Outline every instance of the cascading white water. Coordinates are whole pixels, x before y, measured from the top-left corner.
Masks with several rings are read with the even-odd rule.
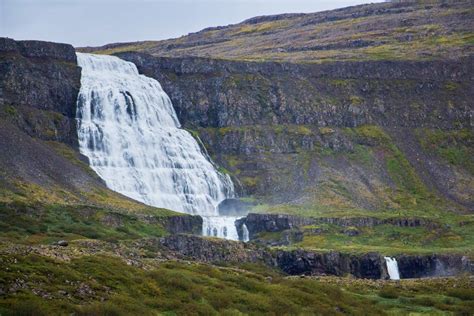
[[[242,226],[243,236],[242,241],[244,242],[248,242],[250,240],[249,236],[249,232],[247,227],[246,224],[243,224]]]
[[[387,269],[389,276],[391,280],[399,280],[400,278],[398,266],[398,264],[396,260],[396,258],[386,257],[384,257],[385,261],[386,261]]]
[[[109,188],[141,202],[154,206],[191,214],[197,214],[203,217],[203,234],[232,239],[238,239],[234,217],[219,217],[217,206],[219,202],[234,195],[233,185],[229,177],[219,173],[202,152],[196,140],[186,131],[180,128],[180,124],[169,98],[157,80],[139,74],[135,65],[113,56],[106,56],[77,53],[78,63],[82,68],[81,86],[77,108],[78,136],[81,153],[88,157],[92,168],[104,180]]]

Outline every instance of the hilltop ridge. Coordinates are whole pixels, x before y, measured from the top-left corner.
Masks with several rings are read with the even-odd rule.
[[[136,51],[164,57],[181,57],[188,56],[238,60],[261,61],[318,62],[352,60],[416,60],[455,59],[472,55],[474,40],[474,11],[469,1],[442,2],[441,3],[393,2],[362,5],[315,13],[295,14],[284,14],[251,18],[237,24],[209,28],[174,39],[169,40],[111,44],[100,47],[79,48],[79,50],[88,52],[115,53],[127,51]]]

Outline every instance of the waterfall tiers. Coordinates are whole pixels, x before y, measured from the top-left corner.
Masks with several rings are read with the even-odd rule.
[[[165,208],[184,213],[199,215],[203,216],[203,234],[232,239],[238,239],[234,217],[220,217],[216,206],[223,200],[234,196],[234,187],[229,177],[218,172],[190,133],[182,129],[171,102],[158,81],[140,74],[134,64],[112,56],[77,53],[78,64],[82,67],[81,87],[78,99],[77,110],[78,136],[81,153],[88,157],[91,168],[104,180],[109,188],[148,205]]]

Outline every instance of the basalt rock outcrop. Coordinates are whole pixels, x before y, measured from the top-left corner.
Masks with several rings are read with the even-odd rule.
[[[0,38],[0,115],[14,124],[29,135],[45,140],[54,140],[63,142],[73,146],[77,146],[77,135],[75,117],[77,96],[79,91],[81,70],[77,65],[75,50],[71,45],[39,41],[15,41],[9,38]]]
[[[172,234],[194,234],[198,235],[202,234],[202,230],[203,220],[201,216],[184,215],[168,216],[169,217],[156,218],[152,216],[148,216],[144,215],[146,216],[141,216],[142,220],[151,223],[159,223],[163,224],[166,229]]]
[[[407,255],[397,256],[397,260],[401,278],[417,278],[430,277],[449,276],[456,275],[460,273],[468,273],[472,274],[474,271],[474,265],[468,257],[464,256],[445,254],[447,255],[429,255],[425,256],[417,255]]]
[[[236,220],[236,225],[239,236],[242,236],[242,227],[245,223],[249,232],[249,238],[252,239],[259,233],[264,232],[280,232],[297,228],[314,223],[314,219],[305,217],[294,216],[285,214],[260,214],[250,213],[244,218]]]
[[[323,224],[329,224],[339,226],[344,228],[361,227],[373,227],[377,225],[392,225],[400,227],[425,227],[431,229],[435,229],[440,227],[439,223],[424,218],[410,217],[376,218],[377,217],[305,217],[283,214],[270,214],[250,213],[247,216],[236,221],[237,230],[240,236],[242,236],[242,227],[245,223],[249,232],[249,237],[251,240],[257,237],[259,233],[283,232],[292,230],[296,231],[300,230],[303,226]],[[352,231],[347,231],[348,235]]]
[[[323,275],[346,276],[350,275],[357,278],[378,279],[389,279],[385,258],[380,253],[351,254],[333,251],[329,252],[318,252],[300,249],[292,250],[273,249],[251,244],[212,238],[205,238],[197,236],[183,235],[172,235],[160,239],[161,245],[175,257],[185,259],[217,264],[226,263],[242,263],[247,262],[264,264],[281,270],[285,273],[291,275]],[[404,255],[396,257],[402,278],[415,278],[454,275],[473,272],[471,261],[467,257],[459,255],[435,255],[428,255],[408,256]]]
[[[184,235],[172,235],[162,238],[160,241],[165,248],[174,253],[177,257],[212,263],[225,263],[264,262],[268,264],[273,264],[273,257],[265,248],[258,248],[254,245],[221,239],[211,238],[205,238],[196,236]]]
[[[142,73],[158,80],[172,100],[180,120],[186,126],[217,127],[275,124],[290,124],[341,127],[349,127],[367,124],[388,126],[454,128],[471,126],[472,107],[469,101],[474,93],[469,87],[474,59],[468,58],[457,61],[400,61],[341,62],[320,64],[293,64],[289,63],[229,61],[201,58],[161,58],[141,53],[117,53],[120,58],[134,62]],[[445,86],[453,81],[457,86],[455,95]],[[449,109],[444,105],[449,101],[459,105],[455,108]],[[406,104],[419,104],[415,108]]]
[[[337,252],[319,253],[301,250],[296,250],[292,251],[278,251],[276,257],[278,266],[285,272],[292,275],[334,275],[339,276],[352,275],[358,278],[380,279],[388,277],[384,259],[377,253],[370,253],[362,255],[350,255]]]

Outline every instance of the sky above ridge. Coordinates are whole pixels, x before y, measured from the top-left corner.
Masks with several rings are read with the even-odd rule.
[[[382,2],[377,0],[225,0],[67,0],[0,0],[0,37],[8,37],[16,39],[31,39],[70,43],[77,47],[82,46],[97,46],[109,43],[149,40],[158,40],[178,37],[207,27],[234,24],[255,16],[288,13],[314,12],[373,2]]]

